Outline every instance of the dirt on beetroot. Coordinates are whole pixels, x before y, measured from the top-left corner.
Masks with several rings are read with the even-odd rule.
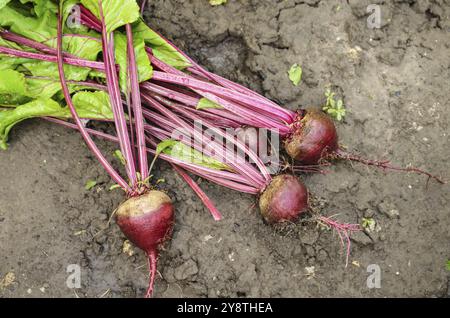
[[[325,102],[324,92],[328,87],[343,99],[347,109],[346,119],[337,125],[341,144],[367,157],[390,158],[397,164],[417,166],[449,177],[450,67],[450,4],[449,0],[409,1],[347,0],[319,1],[229,0],[225,6],[211,7],[207,1],[150,1],[145,15],[147,22],[174,42],[208,69],[247,86],[291,109],[322,106]],[[345,254],[336,235],[312,222],[304,222],[279,229],[265,225],[252,197],[199,180],[201,186],[216,203],[225,218],[216,223],[192,191],[167,164],[160,162],[153,176],[175,201],[176,219],[172,241],[161,253],[154,297],[420,297],[444,297],[450,295],[450,281],[446,263],[450,256],[450,207],[449,185],[444,186],[417,175],[380,172],[363,166],[341,162],[329,168],[330,174],[304,174],[303,179],[312,194],[313,207],[324,215],[339,214],[339,220],[360,224],[370,219],[370,230],[353,234],[350,264],[345,269]],[[129,244],[114,222],[109,222],[111,214],[122,198],[121,190],[109,191],[111,181],[76,133],[39,120],[31,120],[14,127],[10,137],[10,148],[0,155],[0,297],[142,297],[149,281],[145,254]],[[381,29],[369,29],[367,7],[375,3],[381,8]],[[303,67],[303,78],[299,87],[293,86],[286,73],[295,62]],[[381,288],[368,288],[367,280],[374,265],[381,270]],[[81,288],[69,288],[72,265],[80,266]],[[116,146],[99,140],[103,152],[112,154]],[[87,180],[97,181],[93,189],[85,190]]]

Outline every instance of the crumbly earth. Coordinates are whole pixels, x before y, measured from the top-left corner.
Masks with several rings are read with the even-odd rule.
[[[166,35],[209,69],[248,86],[289,108],[324,105],[324,90],[329,87],[343,99],[348,111],[346,119],[338,127],[342,144],[366,156],[391,159],[401,165],[413,164],[449,178],[450,135],[450,0],[351,0],[345,1],[295,0],[229,0],[225,6],[211,7],[206,0],[151,0],[145,15],[149,24]],[[304,180],[315,197],[314,208],[324,215],[338,214],[341,221],[362,223],[365,217],[376,221],[370,232],[353,235],[349,267],[345,268],[345,257],[337,235],[308,221],[279,230],[266,226],[254,206],[254,198],[204,182],[200,184],[226,216],[222,222],[215,222],[189,188],[166,164],[159,163],[154,179],[165,178],[163,185],[175,201],[177,211],[173,241],[161,255],[155,297],[244,297],[248,296],[275,297],[356,296],[369,297],[445,297],[449,295],[449,273],[445,265],[450,256],[450,187],[429,182],[421,176],[382,172],[342,162],[330,168],[329,175],[304,175]],[[127,243],[114,222],[108,223],[111,214],[122,200],[121,190],[107,191],[112,182],[91,155],[77,133],[37,120],[30,120],[14,128],[10,140],[10,149],[0,154],[0,297],[142,297],[147,283],[146,259],[142,253]],[[367,25],[367,5],[378,3],[381,9],[381,29],[370,29]],[[72,289],[66,286],[68,264],[78,264],[81,269],[81,289]],[[381,273],[381,288],[367,288],[367,266],[377,264]],[[286,73],[294,62],[303,66],[303,78],[299,87],[293,87]],[[99,145],[109,154],[116,148],[100,140]],[[98,181],[92,190],[85,190],[84,185],[90,179]]]

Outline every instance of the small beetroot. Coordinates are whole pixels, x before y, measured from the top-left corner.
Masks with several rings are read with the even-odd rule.
[[[285,147],[286,151],[292,158],[305,165],[313,165],[318,163],[324,157],[338,149],[338,138],[335,126],[331,118],[321,111],[313,109],[310,109],[303,111],[304,115],[301,119],[293,124],[295,129],[291,136],[285,140]]]
[[[154,282],[156,274],[156,265],[159,248],[170,238],[173,229],[174,217],[174,209],[170,199],[164,192],[152,190],[145,194],[135,197],[130,198],[120,205],[117,211],[116,221],[122,231],[128,239],[147,254],[150,266],[150,281],[146,296],[147,298],[152,296]]]
[[[259,199],[259,205],[261,214],[268,223],[277,223],[287,221],[294,221],[304,212],[308,209],[308,191],[304,184],[298,180],[295,176],[285,174],[274,177]]]

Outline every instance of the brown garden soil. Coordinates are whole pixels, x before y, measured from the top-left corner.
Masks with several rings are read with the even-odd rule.
[[[319,107],[325,103],[324,91],[329,87],[343,98],[348,114],[338,126],[341,144],[368,157],[391,158],[395,163],[406,165],[411,163],[449,178],[450,138],[450,1],[446,0],[367,0],[331,1],[309,0],[229,0],[225,6],[211,7],[206,0],[150,1],[145,17],[150,25],[164,34],[209,69],[252,88],[288,108]],[[329,296],[396,297],[407,296],[446,297],[449,293],[449,273],[445,263],[450,257],[450,186],[437,184],[417,175],[382,172],[342,162],[331,167],[328,175],[313,174],[301,176],[314,196],[314,205],[324,215],[338,214],[341,221],[361,223],[364,218],[373,218],[377,225],[368,233],[358,233],[352,237],[351,264],[345,269],[345,256],[337,235],[308,221],[277,230],[264,224],[254,204],[254,198],[202,181],[201,185],[225,216],[223,221],[215,222],[187,185],[164,162],[159,162],[154,179],[164,178],[163,186],[176,202],[176,224],[172,241],[161,254],[155,297],[304,297]],[[120,190],[108,191],[111,181],[90,153],[78,134],[39,120],[29,120],[15,127],[10,137],[10,148],[0,154],[0,297],[142,297],[147,284],[147,263],[142,252],[133,247],[124,250],[125,238],[114,222],[108,223],[111,214],[123,198]],[[366,8],[371,2],[381,5],[381,29],[368,29]],[[71,289],[66,286],[68,264],[81,265],[81,289]],[[381,289],[368,289],[366,282],[370,263],[379,265],[381,272]],[[297,88],[288,80],[287,71],[294,62],[303,66],[303,82]],[[111,154],[115,146],[99,140],[100,148]],[[98,182],[92,191],[83,187],[89,178]]]

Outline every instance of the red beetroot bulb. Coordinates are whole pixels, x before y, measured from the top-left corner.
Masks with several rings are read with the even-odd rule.
[[[156,273],[156,265],[159,248],[171,237],[174,221],[174,209],[171,200],[164,192],[153,190],[139,196],[130,198],[120,205],[116,214],[116,221],[122,231],[131,242],[144,251],[145,251],[148,257],[150,268],[150,282],[146,297],[151,297]]]
[[[295,131],[285,141],[285,149],[289,156],[301,163],[305,165],[313,165],[318,164],[320,160],[328,155],[337,151],[339,147],[338,144],[338,137],[336,128],[331,118],[320,110],[310,109],[306,109],[304,115],[299,121],[295,123]]]
[[[268,223],[278,223],[286,221],[295,221],[304,212],[308,209],[308,192],[306,186],[295,176],[285,174],[274,177],[262,194],[259,200],[259,206],[261,214]]]

